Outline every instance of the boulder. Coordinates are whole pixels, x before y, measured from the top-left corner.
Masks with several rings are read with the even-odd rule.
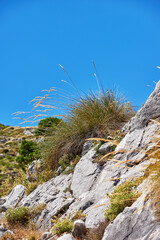
[[[77,239],[83,239],[87,232],[87,230],[85,224],[82,220],[78,219],[80,220],[76,220],[74,223],[74,224],[72,232],[73,237],[75,237]]]
[[[83,146],[82,152],[82,156],[84,156],[87,152],[88,154],[88,151],[92,148],[93,144],[93,142],[91,141],[86,141]]]
[[[21,202],[21,206],[33,207],[34,206],[40,204],[46,204],[45,208],[44,209],[41,213],[41,214],[37,216],[34,220],[36,223],[37,227],[42,229],[43,231],[52,225],[51,220],[54,216],[64,212],[69,206],[73,203],[74,199],[68,190],[70,186],[72,177],[72,173],[68,175],[60,175],[38,186],[31,194],[24,198]]]
[[[26,188],[22,185],[20,184],[18,185],[11,191],[9,195],[5,197],[0,199],[0,207],[1,211],[5,211],[9,208],[13,208],[17,206],[18,206],[18,205],[22,199],[26,196],[25,193]]]

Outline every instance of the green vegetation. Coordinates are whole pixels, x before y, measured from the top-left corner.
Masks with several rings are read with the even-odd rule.
[[[29,224],[35,217],[37,215],[42,212],[45,207],[45,204],[41,204],[34,207],[28,208],[30,207],[20,207],[12,209],[8,209],[5,214],[5,218],[6,218],[8,224],[12,226],[13,225],[23,225],[25,226]]]
[[[65,154],[59,159],[58,163],[61,167],[61,172],[62,170],[63,174],[68,174],[73,172],[76,165],[80,159],[80,156],[78,155],[77,154],[74,158],[73,154],[69,154],[69,156],[66,154]],[[67,167],[67,171],[66,169]]]
[[[121,185],[117,186],[111,194],[107,195],[110,199],[110,203],[111,203],[110,207],[106,209],[105,214],[106,219],[110,220],[108,221],[113,221],[116,217],[117,215],[123,211],[125,207],[127,207],[131,206],[134,202],[140,195],[140,194],[136,192],[136,188],[142,181],[142,179],[141,178],[137,178],[137,179],[129,181],[127,181]]]
[[[53,234],[55,234],[59,236],[60,235],[66,232],[69,233],[72,231],[73,227],[74,221],[78,219],[83,219],[83,221],[86,217],[86,214],[82,213],[81,209],[80,211],[78,211],[72,212],[72,213],[70,218],[64,217],[66,218],[61,218],[61,220],[59,216],[55,216],[53,220],[51,221],[55,224],[54,225],[52,229]]]
[[[93,136],[94,137],[104,137],[112,132],[117,130],[121,128],[123,124],[129,120],[134,113],[132,108],[129,103],[122,100],[116,93],[111,90],[107,91],[102,90],[100,93],[96,94],[92,92],[89,94],[73,100],[72,104],[68,105],[68,112],[65,123],[59,124],[54,133],[47,143],[46,153],[48,152],[46,159],[47,164],[46,165],[52,169],[56,168],[58,164],[58,160],[65,154],[71,154],[76,155],[81,153],[83,144],[84,144],[86,138]]]
[[[44,135],[49,135],[53,134],[53,131],[54,133],[56,127],[62,120],[58,118],[54,117],[49,117],[44,119],[43,119],[39,122],[38,127],[35,131],[35,133],[34,131],[35,136]]]
[[[51,221],[55,224],[54,225],[52,229],[53,234],[55,234],[59,236],[64,233],[66,232],[69,233],[72,231],[73,227],[73,221],[69,220],[71,219],[66,218],[60,219],[60,218],[55,216],[55,218]]]
[[[25,166],[30,163],[34,160],[38,159],[40,156],[40,151],[39,151],[37,143],[32,141],[28,141],[24,139],[23,139],[20,146],[19,151],[19,155],[16,159],[16,160],[19,164],[23,170],[25,170]]]

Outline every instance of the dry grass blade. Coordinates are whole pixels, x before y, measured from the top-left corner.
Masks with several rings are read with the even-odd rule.
[[[114,151],[108,153],[103,156],[100,160],[101,161],[107,157],[114,154],[127,152],[127,150],[123,149],[122,150]],[[114,161],[114,160],[113,159],[113,161]],[[119,161],[119,160],[118,159],[118,161]]]
[[[138,198],[136,197],[132,197],[134,198],[125,199],[117,201],[110,202],[102,204],[96,206],[95,205],[93,209],[99,207],[112,204],[119,203],[117,204],[122,204],[126,201],[130,201],[135,200]],[[120,203],[121,202],[123,203]]]

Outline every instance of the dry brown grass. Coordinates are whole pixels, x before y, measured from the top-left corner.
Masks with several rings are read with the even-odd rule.
[[[43,232],[39,230],[37,230],[32,226],[27,227],[17,226],[16,227],[10,226],[8,225],[5,219],[1,219],[0,221],[0,225],[3,224],[5,224],[7,228],[13,232],[14,234],[14,238],[15,240],[30,239],[28,240],[33,239],[34,236],[35,238],[35,240],[40,240]],[[3,240],[8,240],[4,238]]]

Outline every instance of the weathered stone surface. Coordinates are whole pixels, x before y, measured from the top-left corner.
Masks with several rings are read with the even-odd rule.
[[[84,156],[87,152],[88,154],[88,151],[92,148],[93,144],[93,142],[91,141],[86,141],[83,146],[82,152],[82,156]]]
[[[34,206],[35,204],[39,204],[43,203],[47,204],[54,201],[56,199],[57,199],[59,193],[67,190],[71,184],[72,174],[68,175],[62,175],[55,177],[57,178],[52,178],[52,179],[44,183],[39,185],[31,194],[22,200],[21,205],[26,206]]]
[[[75,238],[71,235],[73,234],[64,234],[64,235],[58,238],[57,240],[75,240]]]
[[[52,232],[44,232],[41,237],[41,240],[47,240],[51,238],[52,236],[53,238],[53,236]]]
[[[102,154],[106,154],[112,151],[113,146],[114,145],[109,142],[108,142],[106,143],[105,143],[100,147],[98,151]]]
[[[44,230],[51,226],[51,220],[53,216],[65,211],[69,206],[69,205],[73,203],[74,199],[70,193],[66,192],[70,185],[71,184],[72,174],[68,175],[61,175],[46,182],[40,185],[28,196],[21,201],[21,206],[25,206],[30,207],[40,204],[46,204],[45,208],[40,215],[35,218],[36,223],[38,228],[40,228]]]
[[[43,230],[48,229],[46,228],[52,227],[50,226],[54,224],[52,224],[51,219],[53,219],[53,217],[61,213],[64,213],[72,203],[74,200],[71,195],[70,193],[62,193],[58,195],[55,200],[48,203],[46,207],[42,212],[39,217],[35,219],[37,227],[42,229]]]
[[[107,207],[108,206],[104,204],[107,204],[109,201],[110,200],[106,197],[105,197],[101,199],[93,205],[84,211],[85,214],[87,215],[85,223],[86,227],[90,229],[97,228],[100,223],[105,221],[105,218],[104,213]]]
[[[83,156],[78,163],[75,168],[72,182],[71,187],[72,193],[73,191],[73,196],[79,198],[81,195],[82,194],[90,190],[91,190],[96,178],[98,175],[100,171],[99,166],[97,163],[94,163],[94,160],[96,156],[96,152],[94,149],[90,149],[88,153]]]
[[[155,119],[160,117],[160,81],[156,84],[156,88],[155,89],[149,97],[144,105],[132,119],[124,126],[123,131],[133,131],[133,130],[142,128],[146,127],[150,120],[151,119]]]
[[[1,199],[0,203],[0,207],[1,211],[5,211],[9,208],[11,208],[16,207],[19,203],[25,196],[25,192],[26,188],[22,185],[17,185],[10,193],[9,195],[4,198]]]
[[[160,222],[155,221],[153,208],[151,210],[150,204],[150,200],[146,201],[145,199],[147,194],[144,192],[131,207],[127,207],[123,212],[119,214],[113,222],[114,223],[110,223],[106,229],[102,240],[131,240],[138,239],[145,240],[158,239],[159,232],[160,228]]]
[[[73,237],[78,238],[76,239],[80,239],[84,238],[85,234],[86,236],[87,230],[85,224],[82,220],[78,219],[80,220],[76,220],[74,223],[73,229],[72,232]]]

